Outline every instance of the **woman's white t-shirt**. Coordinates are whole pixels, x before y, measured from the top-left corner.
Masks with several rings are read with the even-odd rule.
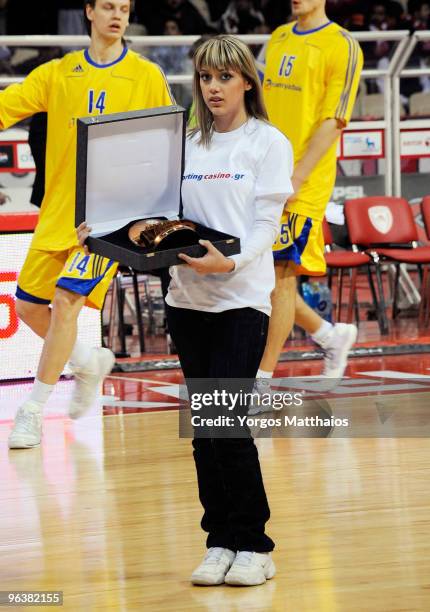
[[[238,129],[225,133],[214,132],[209,148],[197,144],[198,135],[187,139],[185,151],[185,167],[182,185],[183,216],[210,228],[241,238],[241,254],[232,256],[236,266],[232,273],[215,273],[202,276],[186,265],[170,267],[171,280],[166,301],[170,306],[212,312],[248,307],[256,309],[270,315],[271,309],[270,294],[274,287],[275,281],[272,246],[279,231],[279,224],[284,204],[293,191],[291,180],[293,169],[293,157],[291,145],[285,136],[273,126],[262,121],[252,118]]]

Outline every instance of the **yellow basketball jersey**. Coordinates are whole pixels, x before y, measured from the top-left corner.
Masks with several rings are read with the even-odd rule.
[[[13,84],[0,93],[0,127],[4,129],[37,112],[48,112],[48,135],[47,140],[45,194],[41,208],[39,221],[32,243],[32,248],[53,251],[64,250],[78,244],[74,228],[76,165],[76,119],[81,117],[136,110],[174,104],[164,76],[159,67],[125,47],[122,54],[113,64],[99,65],[92,60],[87,50],[70,53],[60,60],[54,60],[38,67],[20,84]]]
[[[358,87],[363,61],[362,53],[358,44],[345,29],[331,21],[322,27],[304,32],[297,30],[296,23],[283,25],[274,31],[266,48],[263,88],[265,101],[270,121],[286,135],[293,146],[295,163],[301,159],[313,134],[325,119],[335,118],[345,127],[351,115]],[[324,217],[324,213],[335,183],[337,143],[334,143],[319,162],[288,206],[289,211],[320,220]]]

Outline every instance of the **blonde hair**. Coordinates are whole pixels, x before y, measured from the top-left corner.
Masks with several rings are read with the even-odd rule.
[[[200,85],[200,72],[204,67],[221,71],[230,69],[239,72],[251,85],[251,89],[245,92],[245,108],[248,116],[267,121],[268,119],[263,99],[262,91],[254,58],[249,47],[235,36],[229,35],[218,35],[203,42],[196,50],[193,58],[194,70],[193,85],[194,107],[194,122],[189,132],[190,137],[200,131],[200,137],[198,143],[208,147],[214,130],[213,121],[213,116],[204,101]]]

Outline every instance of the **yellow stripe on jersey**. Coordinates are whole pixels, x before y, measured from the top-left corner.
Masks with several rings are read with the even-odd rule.
[[[108,261],[107,259],[99,255],[97,260],[96,269],[96,278],[102,274],[103,267]]]
[[[97,269],[98,255],[95,255],[92,261],[92,277],[93,279],[97,277],[98,276],[97,271]]]
[[[92,278],[95,278],[95,259],[97,258],[93,258],[92,263]]]

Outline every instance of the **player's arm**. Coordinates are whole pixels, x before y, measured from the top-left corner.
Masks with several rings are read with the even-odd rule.
[[[363,61],[362,52],[357,42],[349,35],[339,33],[339,39],[338,44],[334,46],[332,52],[327,61],[327,88],[322,111],[323,120],[311,138],[305,153],[295,167],[292,181],[296,192],[309,176],[319,161],[334,144],[349,121],[355,101],[358,88]]]
[[[10,85],[4,90],[0,92],[0,129],[5,129],[11,126],[25,118],[39,112],[43,112],[47,111],[50,74],[50,66],[51,62],[40,66],[34,70],[26,77],[22,83]]]
[[[292,181],[295,193],[299,190],[301,186],[311,173],[314,168],[319,161],[331,147],[340,135],[344,126],[336,119],[325,119],[311,138],[305,153],[296,165],[293,172]]]

